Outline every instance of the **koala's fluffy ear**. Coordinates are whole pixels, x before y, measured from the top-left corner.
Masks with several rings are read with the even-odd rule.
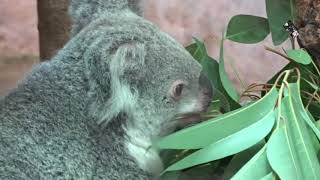
[[[110,95],[108,101],[101,104],[104,108],[94,108],[99,110],[98,124],[104,126],[108,124],[111,120],[115,118],[121,114],[125,114],[130,117],[133,114],[136,103],[138,97],[138,93],[136,89],[130,84],[130,77],[143,76],[143,71],[145,64],[145,50],[143,44],[132,42],[134,43],[127,43],[120,46],[113,55],[109,65],[110,73]],[[95,112],[98,113],[98,111]]]
[[[127,75],[128,73],[133,75],[133,74],[137,75],[137,73],[141,73],[141,68],[146,65],[145,64],[145,49],[143,44],[135,42],[127,42],[129,43],[122,44],[117,50],[112,59],[110,63],[110,66],[111,76],[119,78],[123,76],[125,72]]]
[[[139,15],[142,16],[144,0],[71,0],[69,8],[69,13],[71,16],[72,22],[73,22],[71,35],[73,36],[77,34],[79,32],[86,26],[97,19],[98,19],[98,17],[102,15],[109,16],[111,12],[122,12],[120,11],[126,8],[129,8],[134,12]]]
[[[140,16],[143,16],[143,13],[145,1],[143,0],[128,0],[128,3],[131,10]]]

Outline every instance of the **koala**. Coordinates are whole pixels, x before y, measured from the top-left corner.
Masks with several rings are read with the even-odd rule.
[[[197,121],[196,115],[206,110],[210,102],[213,93],[209,80],[203,75],[201,66],[179,43],[141,16],[141,2],[137,0],[71,0],[70,5],[70,14],[74,23],[70,41],[49,61],[36,65],[26,77],[9,93],[0,99],[0,180],[68,179],[147,180],[157,177],[164,168],[157,149],[151,148],[154,141],[174,131],[182,121]]]

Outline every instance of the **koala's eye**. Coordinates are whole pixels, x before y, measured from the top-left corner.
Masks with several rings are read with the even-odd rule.
[[[179,84],[175,87],[174,92],[174,97],[180,97],[182,93],[184,86],[184,84]]]
[[[185,82],[181,80],[178,80],[174,82],[171,88],[171,92],[170,93],[172,98],[176,101],[180,99],[183,94],[183,92],[186,86],[186,83]]]

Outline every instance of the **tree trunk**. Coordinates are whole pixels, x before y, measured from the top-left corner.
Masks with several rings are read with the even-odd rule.
[[[297,21],[295,22],[300,34],[298,38],[298,41],[301,47],[305,48],[315,59],[319,67],[320,65],[320,1],[318,0],[298,0],[296,1],[297,5]]]
[[[51,59],[57,52],[58,50],[62,48],[69,38],[69,34],[71,27],[71,22],[68,13],[68,0],[38,0],[38,27],[39,33],[40,55],[40,60],[43,61]]]

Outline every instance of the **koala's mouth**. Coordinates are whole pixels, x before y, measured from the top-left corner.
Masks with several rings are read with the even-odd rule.
[[[185,127],[189,126],[202,122],[201,113],[202,112],[196,112],[198,113],[193,113],[183,114],[176,117],[176,119],[178,122],[178,127],[182,128]]]
[[[181,115],[176,116],[176,121],[178,121],[178,128],[183,128],[191,126],[206,120],[206,118],[203,118],[203,113],[207,111],[211,101],[208,99],[206,103],[202,103],[204,104],[200,109],[199,107],[199,111],[192,112],[180,114]]]

